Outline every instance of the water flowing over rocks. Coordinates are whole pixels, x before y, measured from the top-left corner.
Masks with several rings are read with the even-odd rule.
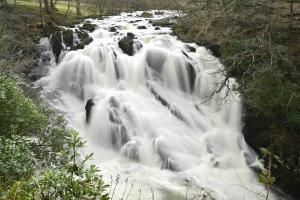
[[[223,77],[218,72],[223,70],[223,66],[213,55],[218,55],[211,49],[207,49],[194,43],[184,43],[174,36],[170,27],[154,24],[148,20],[150,14],[155,21],[171,18],[175,13],[171,11],[151,11],[146,15],[141,12],[123,13],[118,16],[108,17],[102,20],[90,19],[88,24],[92,24],[94,28],[89,31],[81,30],[82,24],[66,29],[73,31],[73,45],[87,38],[93,39],[81,49],[68,48],[69,42],[57,37],[52,43],[60,43],[64,50],[59,62],[42,62],[48,70],[48,74],[36,82],[37,86],[43,87],[42,94],[50,104],[64,113],[72,128],[76,129],[88,143],[82,154],[94,152],[94,164],[99,166],[105,180],[110,183],[110,177],[119,175],[120,181],[115,193],[115,199],[121,199],[128,180],[134,186],[132,191],[141,190],[141,199],[149,199],[153,188],[156,199],[163,199],[161,193],[165,193],[170,196],[164,199],[175,199],[185,196],[187,179],[190,185],[188,198],[193,198],[198,191],[203,189],[219,200],[248,199],[257,199],[256,192],[265,195],[264,186],[260,185],[252,168],[260,168],[255,154],[244,141],[241,122],[241,101],[238,94],[232,91],[227,103],[223,104],[222,98],[228,93],[225,89],[216,94],[210,101],[206,101]],[[42,50],[44,55],[52,55],[54,61],[58,51],[53,56],[54,47],[47,38],[43,38],[40,45],[48,46]],[[129,199],[139,199],[139,193],[132,193]],[[230,79],[230,86],[235,83],[235,79]],[[143,25],[148,29],[138,29]],[[112,27],[116,27],[117,31],[112,31]],[[71,34],[69,30],[65,35]],[[271,193],[270,198],[274,198]]]

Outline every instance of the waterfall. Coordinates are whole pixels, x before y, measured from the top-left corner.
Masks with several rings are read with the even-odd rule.
[[[252,199],[262,199],[266,193],[263,186],[259,184],[255,173],[251,168],[259,165],[255,154],[245,143],[241,130],[241,100],[238,93],[224,89],[207,100],[218,87],[218,83],[224,78],[220,73],[224,68],[217,58],[213,57],[210,51],[193,43],[184,43],[174,36],[170,28],[153,26],[149,18],[138,17],[142,12],[132,12],[106,18],[102,20],[89,19],[90,23],[97,25],[96,31],[89,33],[94,41],[82,49],[65,53],[57,64],[48,65],[48,75],[37,81],[37,85],[44,87],[42,94],[50,104],[64,113],[71,126],[76,129],[87,143],[83,153],[94,153],[93,163],[98,165],[105,180],[109,184],[118,174],[119,180],[113,199],[121,199],[127,184],[126,196],[132,183],[132,189],[129,199],[151,199],[153,194],[156,199],[185,199],[206,193],[217,199],[225,200]],[[119,47],[118,42],[128,35],[132,33],[133,56],[128,55]],[[175,12],[165,11],[158,15],[152,10],[154,20],[170,17]],[[235,83],[235,79],[230,79],[228,83],[232,87]],[[114,26],[115,32],[110,31]]]

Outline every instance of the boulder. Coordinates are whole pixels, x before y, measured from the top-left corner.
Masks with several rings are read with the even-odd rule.
[[[85,108],[86,112],[86,121],[88,124],[90,120],[90,116],[92,109],[92,108],[95,104],[93,100],[94,99],[89,99],[86,104]]]
[[[168,27],[173,27],[171,26],[175,25],[176,21],[172,18],[162,18],[164,19],[154,20],[150,20],[150,24],[151,22],[153,26]]]
[[[94,25],[96,24],[87,23],[83,24],[83,26],[79,29],[88,30],[86,31],[92,32],[96,29],[96,25]]]
[[[56,61],[58,61],[58,58],[62,49],[63,49],[62,42],[61,31],[57,31],[53,33],[52,32],[50,43],[52,47],[53,52],[56,58]]]
[[[186,45],[188,50],[190,51],[188,52],[196,52],[196,48],[193,47],[189,45]]]
[[[221,46],[217,44],[207,41],[198,41],[196,42],[199,46],[203,46],[209,50],[212,54],[214,56],[218,58],[221,58]]]
[[[145,11],[146,12],[144,12],[139,16],[142,17],[147,18],[151,18],[154,16],[150,13]]]
[[[159,27],[155,27],[155,30],[161,30],[161,28]]]
[[[109,32],[116,32],[117,31],[116,27],[110,27],[109,30]]]
[[[65,45],[72,48],[73,46],[73,31],[71,30],[65,30],[62,32],[63,36],[63,41]]]
[[[119,47],[121,48],[123,52],[130,56],[132,56],[134,53],[134,46],[133,48],[134,40],[134,36],[135,38],[134,34],[130,33],[127,33],[127,36],[121,39],[118,43]]]
[[[143,25],[144,26],[139,26],[136,28],[141,29],[147,29],[147,27]]]

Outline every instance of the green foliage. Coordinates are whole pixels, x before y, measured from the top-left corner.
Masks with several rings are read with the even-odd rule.
[[[28,139],[22,136],[13,135],[10,139],[0,135],[0,188],[2,188],[13,183],[15,179],[16,180],[20,180],[32,176],[35,166],[34,162],[35,162],[33,153],[29,147],[29,143]]]
[[[93,165],[89,166],[86,162],[91,159],[92,154],[86,157],[82,160],[79,151],[85,144],[75,131],[69,131],[66,127],[66,122],[62,116],[58,116],[55,112],[36,104],[31,100],[25,96],[23,91],[15,79],[1,74],[0,79],[0,118],[1,116],[0,128],[0,199],[11,199],[15,200],[32,199],[95,199],[105,200],[109,199],[108,195],[104,190],[108,187],[104,183],[97,167]]]
[[[204,3],[196,1],[185,9],[187,15],[182,18],[173,31],[186,41],[193,42],[200,44],[204,41],[220,44],[222,48],[222,62],[225,67],[225,76],[236,78],[238,83],[234,88],[241,94],[245,110],[244,121],[245,125],[243,130],[247,143],[260,154],[259,148],[264,147],[269,149],[273,156],[274,161],[271,167],[274,176],[276,176],[276,182],[283,190],[299,196],[300,178],[299,145],[300,139],[300,64],[299,60],[300,44],[300,33],[299,22],[282,14],[288,11],[288,4],[283,4],[278,1],[264,0],[242,0],[238,1],[222,0],[212,0]],[[275,180],[265,171],[259,175],[260,181],[266,185],[272,185]]]
[[[0,78],[0,111],[1,109],[0,116],[1,119],[0,124],[0,134],[3,135],[9,136],[14,134],[31,136],[36,133],[41,132],[43,125],[46,119],[44,115],[38,111],[38,109],[30,99],[25,96],[22,90],[18,85],[16,81],[12,78],[7,76],[1,75]]]

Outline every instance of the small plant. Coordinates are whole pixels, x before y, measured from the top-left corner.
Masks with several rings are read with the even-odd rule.
[[[262,148],[260,149],[263,156],[267,161],[267,169],[263,169],[260,173],[258,173],[259,182],[263,184],[267,188],[267,192],[266,199],[267,200],[269,196],[270,190],[276,179],[276,178],[272,176],[271,172],[272,164],[272,159],[273,155],[272,154],[269,150],[265,148]]]

